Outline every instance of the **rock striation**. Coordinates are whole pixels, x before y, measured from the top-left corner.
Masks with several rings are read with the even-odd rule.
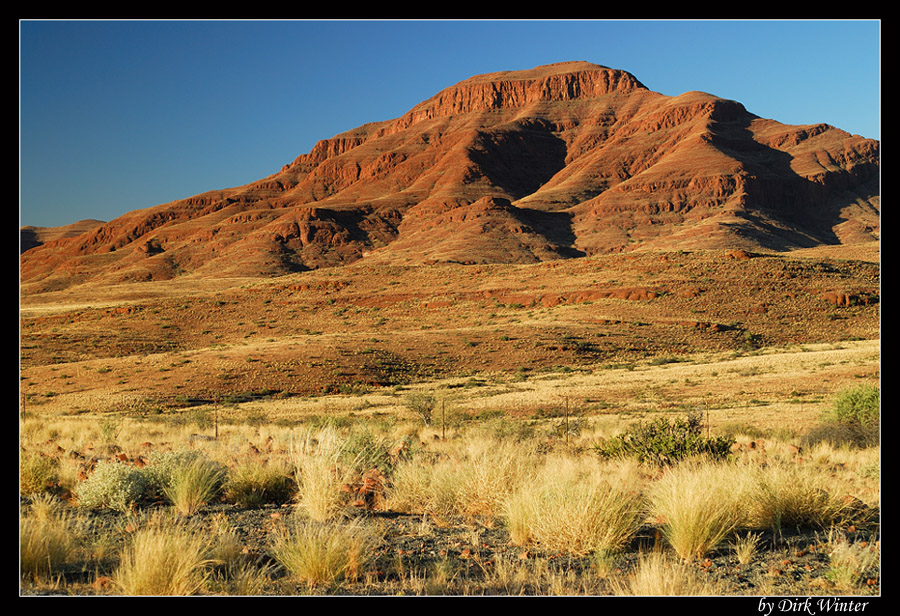
[[[114,282],[165,279],[189,273],[207,276],[266,276],[368,260],[376,263],[485,262],[529,262],[635,250],[693,248],[777,250],[816,245],[870,241],[880,236],[880,143],[824,124],[789,126],[753,115],[738,102],[695,91],[672,97],[651,91],[629,73],[585,62],[570,62],[476,76],[449,87],[395,119],[368,124],[324,140],[270,176],[244,186],[213,191],[126,214],[73,236],[63,236],[29,248],[20,256],[23,285],[36,291],[86,281]]]

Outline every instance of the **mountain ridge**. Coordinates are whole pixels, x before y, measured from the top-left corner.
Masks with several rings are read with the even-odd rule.
[[[874,240],[880,236],[879,143],[824,124],[790,126],[750,114],[741,103],[694,91],[671,97],[651,91],[630,73],[582,61],[473,76],[438,92],[396,119],[366,124],[321,141],[270,176],[239,187],[213,190],[169,203],[130,212],[74,237],[62,237],[24,251],[20,259],[22,282],[35,292],[88,281],[105,283],[169,279],[176,276],[269,275],[348,264],[364,258],[374,263],[522,263],[655,248],[737,248],[770,250]]]

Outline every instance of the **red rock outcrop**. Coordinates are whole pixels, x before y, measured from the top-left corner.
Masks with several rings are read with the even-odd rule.
[[[879,143],[826,125],[788,126],[752,115],[739,103],[695,91],[672,97],[653,92],[628,73],[582,61],[476,76],[441,91],[397,119],[368,124],[320,142],[273,175],[242,187],[218,190],[130,213],[73,237],[62,237],[25,251],[20,261],[24,291],[33,292],[91,279],[110,282],[165,278],[193,272],[204,275],[265,275],[350,263],[363,258],[389,263],[465,262],[526,262],[649,248],[782,248],[869,240],[880,235]]]

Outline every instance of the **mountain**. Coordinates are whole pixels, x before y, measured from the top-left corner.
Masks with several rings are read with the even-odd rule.
[[[482,74],[448,87],[396,119],[367,124],[322,141],[272,175],[241,187],[220,189],[126,214],[71,237],[65,234],[24,251],[19,261],[24,292],[39,292],[89,281],[100,283],[168,279],[178,276],[267,276],[352,263],[363,259],[374,264],[473,263],[526,263],[608,253],[663,249],[735,248],[775,251],[826,244],[852,244],[880,237],[880,143],[824,124],[789,126],[751,114],[740,103],[697,91],[671,97],[651,91],[628,72],[584,62],[567,62],[525,70]]]

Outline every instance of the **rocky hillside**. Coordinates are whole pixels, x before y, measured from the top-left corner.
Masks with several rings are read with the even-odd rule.
[[[365,125],[323,141],[272,175],[245,186],[217,190],[130,213],[73,237],[58,237],[26,251],[20,256],[23,294],[62,288],[75,283],[163,280],[190,273],[207,276],[271,275],[367,260],[387,264],[532,262],[645,249],[737,248],[767,250],[868,241],[880,236],[879,143],[826,125],[789,126],[755,116],[737,102],[695,91],[672,97],[653,92],[629,73],[579,61],[473,77],[443,90],[397,119]]]

